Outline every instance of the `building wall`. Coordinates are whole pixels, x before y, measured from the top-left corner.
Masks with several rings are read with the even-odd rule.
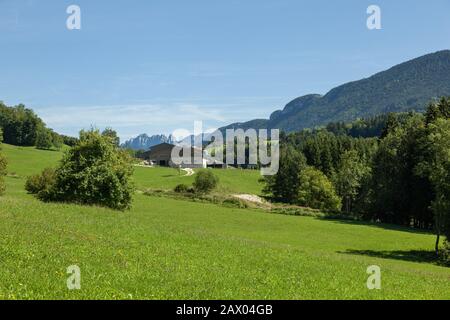
[[[179,167],[176,165],[171,161],[171,157],[172,151],[175,146],[167,144],[163,144],[153,147],[146,155],[146,160],[152,161],[157,165],[175,167]],[[204,158],[202,164],[198,164],[194,163],[194,159],[192,156],[191,164],[182,164],[180,168],[206,168],[207,166]],[[192,150],[192,155],[194,155],[194,150]]]

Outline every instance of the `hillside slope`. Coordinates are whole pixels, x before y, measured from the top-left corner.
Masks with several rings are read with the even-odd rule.
[[[24,191],[25,177],[57,162],[63,153],[10,146],[3,146],[10,163],[9,172],[15,171],[16,175],[7,177],[7,193],[0,200],[0,299],[391,299],[448,299],[450,295],[450,269],[431,264],[429,260],[435,237],[430,234],[393,226],[270,214],[252,210],[221,207],[216,205],[136,195],[133,208],[126,212],[118,212],[108,209],[70,204],[42,203]],[[367,290],[367,266],[378,265],[382,271],[382,290]],[[68,276],[66,267],[77,264],[81,270],[81,290],[68,290],[66,284]]]
[[[274,112],[268,121],[255,121],[233,124],[227,127],[240,128],[246,128],[250,127],[259,128],[277,128],[288,132],[325,125],[330,122],[353,120],[390,112],[423,111],[432,99],[450,95],[450,50],[446,50],[426,55],[398,65],[365,79],[348,83],[335,88],[323,96],[317,94],[313,94],[300,97],[288,103],[284,109]]]

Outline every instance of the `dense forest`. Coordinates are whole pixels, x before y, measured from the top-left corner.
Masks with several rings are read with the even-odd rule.
[[[0,101],[0,129],[2,129],[4,143],[20,146],[35,146],[42,149],[60,148],[66,139],[53,131],[53,130],[46,128],[45,124],[32,110],[27,108],[23,105],[8,107]]]
[[[281,136],[281,146],[280,169],[277,175],[266,179],[265,192],[275,201],[297,204],[325,210],[343,212],[349,217],[379,222],[390,223],[425,229],[434,229],[438,236],[436,246],[437,251],[441,233],[450,236],[450,98],[443,98],[438,102],[430,104],[424,114],[411,112],[412,113],[389,114],[347,124],[343,123],[332,123],[323,129],[302,131]],[[340,199],[338,203],[334,200],[336,196]]]

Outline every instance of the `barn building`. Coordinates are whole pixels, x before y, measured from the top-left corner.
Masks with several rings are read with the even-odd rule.
[[[161,166],[172,167],[178,167],[178,165],[174,164],[171,158],[173,148],[175,148],[175,145],[167,143],[163,143],[152,147],[151,146],[150,150],[142,154],[142,158],[147,161],[155,165]],[[189,164],[182,163],[180,167],[183,168],[207,168],[207,160],[202,156],[202,163],[198,164],[194,162],[194,157],[196,149],[191,147],[191,160]],[[181,155],[182,157],[182,150]]]

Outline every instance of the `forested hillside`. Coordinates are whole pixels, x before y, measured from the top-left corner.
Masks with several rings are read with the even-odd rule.
[[[362,80],[351,82],[333,89],[324,96],[316,94],[308,95],[295,99],[286,105],[285,109],[274,112],[268,120],[262,120],[233,124],[228,127],[276,128],[288,132],[298,131],[305,128],[312,128],[325,125],[331,122],[348,121],[394,112],[423,111],[430,100],[450,95],[450,50],[444,50],[406,62]]]
[[[64,138],[46,127],[45,123],[30,109],[26,108],[24,105],[20,105],[13,107],[8,107],[0,101],[0,129],[2,130],[4,143],[20,146],[36,146],[41,149],[60,148],[65,140]]]

